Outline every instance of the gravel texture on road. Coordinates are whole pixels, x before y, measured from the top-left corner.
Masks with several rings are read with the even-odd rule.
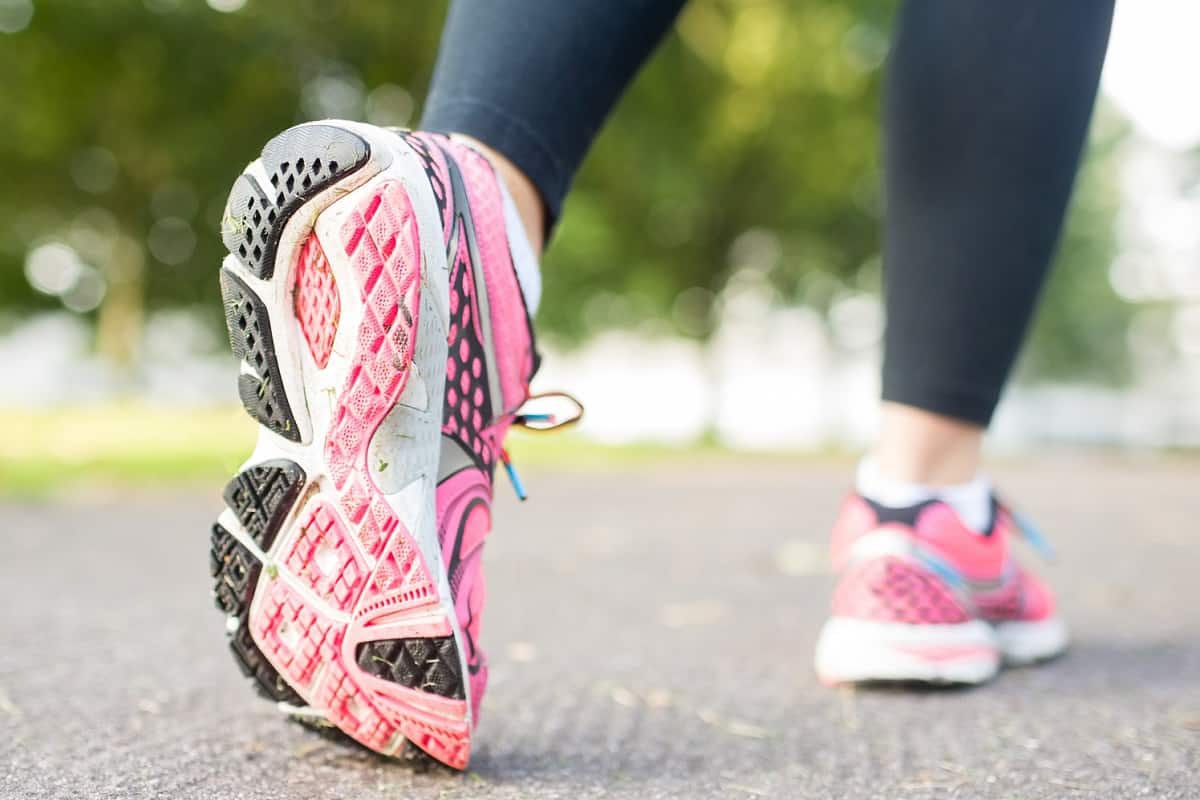
[[[212,607],[207,553],[209,525],[221,507],[219,481],[207,492],[93,494],[64,500],[0,503],[0,643],[0,797],[41,798],[294,798],[565,798],[1198,798],[1200,786],[1200,463],[1171,460],[1122,461],[1082,457],[1011,464],[999,470],[1000,485],[1018,509],[1033,516],[1058,549],[1058,562],[1047,567],[1026,550],[1022,560],[1052,578],[1075,639],[1069,655],[1049,665],[1005,672],[990,685],[972,690],[826,689],[812,674],[812,648],[828,605],[827,533],[849,473],[848,465],[749,460],[526,476],[532,498],[518,505],[500,482],[496,532],[489,544],[489,604],[483,625],[493,676],[469,772],[419,771],[322,738],[289,722],[253,693],[226,650],[222,615]]]

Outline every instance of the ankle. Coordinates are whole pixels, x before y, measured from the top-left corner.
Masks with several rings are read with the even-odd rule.
[[[976,478],[980,469],[983,429],[979,426],[912,407],[893,403],[883,403],[879,441],[870,455],[880,474],[892,480],[937,487],[964,484]]]
[[[855,489],[858,494],[880,505],[891,508],[907,508],[929,500],[940,500],[952,507],[967,527],[978,532],[984,532],[990,524],[992,515],[992,488],[989,478],[977,474],[972,480],[955,484],[932,485],[895,479],[882,473],[877,463],[869,456],[860,461],[856,476]]]
[[[484,143],[472,137],[461,134],[454,134],[454,138],[461,139],[486,157],[497,173],[510,195],[517,210],[526,236],[535,255],[540,257],[544,248],[545,230],[545,207],[540,194],[532,182],[507,158]]]

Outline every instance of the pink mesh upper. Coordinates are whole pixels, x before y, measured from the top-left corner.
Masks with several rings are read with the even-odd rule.
[[[452,231],[451,220],[452,211],[449,174],[444,155],[441,148],[448,143],[447,137],[423,133],[404,133],[403,137],[405,141],[413,150],[421,161],[429,178],[436,202],[442,217],[444,241],[448,242]]]
[[[514,410],[525,401],[533,369],[533,346],[528,319],[510,253],[501,191],[494,170],[485,158],[470,148],[451,141],[447,147],[453,154],[462,172],[474,220],[490,308],[492,333],[503,399],[493,398],[492,402],[498,413]]]
[[[955,624],[968,621],[970,616],[944,583],[918,566],[893,557],[882,557],[854,565],[843,575],[835,592],[833,603],[833,612],[835,616],[883,622],[894,622],[912,624]]]
[[[840,571],[844,567],[852,546],[861,536],[880,528],[875,512],[863,498],[852,493],[844,499],[832,532],[831,551],[834,569]]]
[[[944,503],[934,503],[925,508],[917,519],[915,535],[923,548],[949,563],[965,578],[975,581],[993,581],[1002,578],[1010,558],[1010,542],[1013,531],[1008,515],[1002,513],[989,536],[980,535],[966,526],[951,507]]]
[[[980,616],[990,622],[1013,621],[1035,621],[1045,619],[1053,615],[1055,606],[1053,596],[1044,583],[1037,577],[1021,568],[1016,567],[1013,575],[995,590],[976,592],[973,599]]]
[[[489,471],[495,462],[495,437],[488,435],[487,429],[494,416],[493,400],[488,393],[488,378],[485,372],[484,338],[476,296],[477,290],[465,240],[460,240],[451,271],[450,303],[451,321],[448,336],[449,350],[446,371],[445,409],[443,432],[462,441]]]
[[[447,254],[450,266],[448,350],[442,434],[464,446],[474,463],[441,481],[437,493],[439,534],[458,621],[466,640],[469,685],[477,720],[487,677],[486,657],[479,646],[482,609],[487,596],[482,567],[483,543],[491,527],[492,474],[509,423],[506,417],[526,400],[534,362],[532,333],[512,261],[500,187],[491,165],[479,153],[442,136],[416,134],[406,137],[424,163],[436,197],[444,199],[445,242],[458,242],[455,249]],[[468,208],[455,207],[446,153],[458,168],[464,183]],[[474,264],[465,229],[468,221],[473,227],[480,264]],[[490,389],[495,382],[502,396],[492,396]],[[489,363],[494,365],[497,375],[488,375]],[[486,351],[489,340],[494,351]]]
[[[960,622],[976,616],[987,621],[1040,620],[1053,615],[1055,605],[1052,593],[1040,579],[1016,565],[1011,556],[1011,539],[1017,532],[1010,513],[1001,508],[992,531],[986,537],[966,527],[949,505],[934,502],[920,510],[913,527],[897,522],[881,522],[869,503],[853,494],[844,502],[832,535],[833,566],[842,573],[834,598],[834,615],[865,619],[919,624]],[[883,533],[909,539],[911,557],[879,556],[856,561],[853,546],[863,538]],[[941,576],[921,565],[926,562],[941,564],[962,578],[961,588],[952,588]]]

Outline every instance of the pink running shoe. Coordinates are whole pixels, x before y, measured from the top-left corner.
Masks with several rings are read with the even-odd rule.
[[[1041,581],[1017,565],[1010,552],[1013,536],[1020,533],[1039,549],[1045,545],[1033,529],[1019,524],[1005,507],[993,500],[992,525],[982,536],[966,527],[948,504],[933,500],[906,509],[887,509],[855,494],[845,500],[833,532],[833,563],[840,576],[833,598],[832,616],[822,629],[815,656],[819,679],[830,684],[865,681],[919,681],[937,683],[981,683],[995,676],[1002,663],[1024,664],[1056,656],[1065,650],[1068,638],[1064,622],[1056,615],[1053,595]]]
[[[224,492],[228,506],[212,529],[212,567],[217,605],[226,613],[232,649],[246,675],[285,712],[311,724],[332,726],[383,755],[411,755],[413,746],[452,767],[466,768],[488,673],[479,639],[484,587],[480,556],[491,525],[492,478],[507,430],[516,421],[537,362],[530,323],[507,235],[517,218],[488,162],[474,150],[443,137],[330,121],[297,126],[275,137],[233,186],[222,227],[229,254],[220,273],[232,349],[242,360],[238,388],[247,411],[262,426],[255,451]]]

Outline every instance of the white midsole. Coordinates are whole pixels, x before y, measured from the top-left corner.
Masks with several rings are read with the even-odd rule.
[[[1007,664],[1017,666],[1051,658],[1060,654],[1068,648],[1069,636],[1065,622],[1059,616],[1053,616],[1043,620],[1033,621],[1017,621],[998,623],[994,627],[998,644]]]
[[[877,680],[909,680],[942,683],[980,683],[994,676],[1000,667],[1000,656],[992,629],[986,623],[976,620],[954,625],[915,625],[879,622],[835,617],[827,622],[821,632],[816,651],[816,670],[823,681],[835,683]]]
[[[948,625],[922,625],[880,622],[833,617],[824,625],[817,644],[815,664],[819,677],[825,682],[836,683],[878,680],[909,680],[939,683],[981,683],[995,676],[1003,662],[1014,665],[1025,664],[1059,655],[1067,647],[1068,638],[1065,625],[1058,616],[1039,621],[1001,623],[994,626],[980,620]]]

